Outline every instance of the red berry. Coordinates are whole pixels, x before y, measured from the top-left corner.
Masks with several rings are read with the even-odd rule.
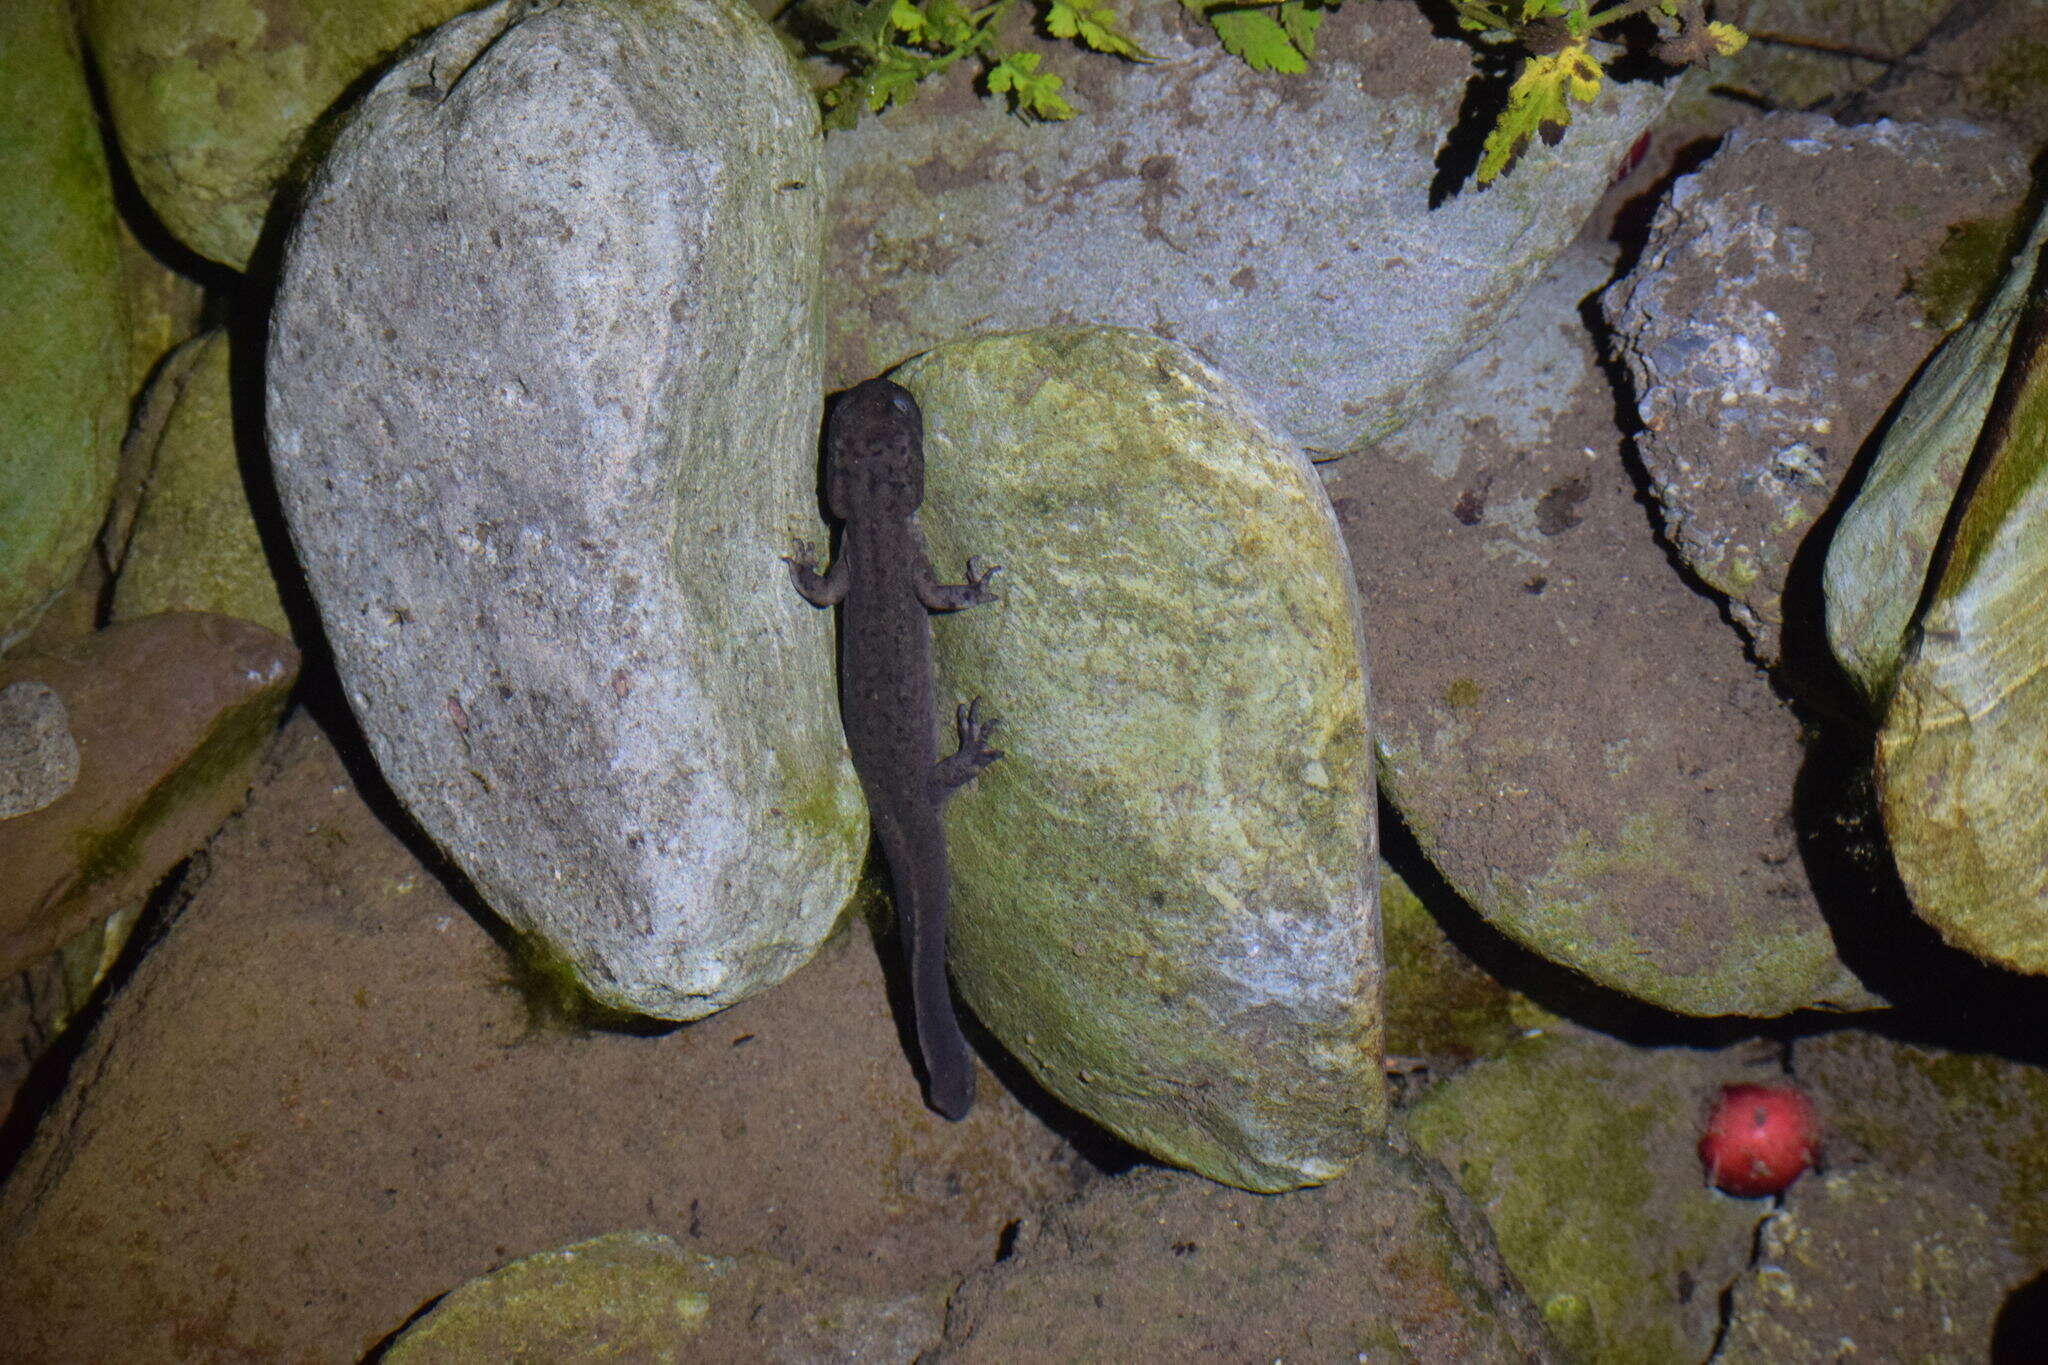
[[[1788,1086],[1743,1084],[1724,1087],[1699,1144],[1699,1154],[1711,1183],[1728,1194],[1750,1197],[1779,1194],[1813,1163],[1819,1151],[1819,1123],[1812,1104],[1802,1091]]]

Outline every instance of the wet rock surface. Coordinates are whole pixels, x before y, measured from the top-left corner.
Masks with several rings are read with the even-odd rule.
[[[30,1358],[311,1353],[356,1359],[437,1296],[505,1262],[613,1228],[662,1233],[692,1252],[768,1261],[754,1299],[731,1307],[742,1330],[763,1308],[799,1319],[855,1298],[872,1328],[889,1305],[950,1284],[994,1258],[1004,1225],[1076,1190],[1084,1168],[1073,1148],[985,1075],[982,1102],[966,1122],[951,1125],[923,1109],[873,946],[857,927],[784,986],[702,1023],[655,1036],[536,1028],[500,949],[362,802],[326,738],[302,718],[287,728],[248,811],[209,848],[207,875],[109,1008],[0,1198],[0,1327]]]
[[[1780,656],[1787,578],[1801,545],[1887,410],[1954,318],[1939,318],[1915,284],[1939,273],[1942,252],[1962,233],[2010,218],[2028,191],[2027,159],[2015,141],[1962,123],[1842,126],[1821,115],[1782,114],[1735,129],[1704,167],[1677,182],[1662,205],[1640,262],[1601,300],[1634,387],[1642,429],[1635,442],[1663,512],[1663,526],[1694,573],[1729,600],[1731,615],[1767,664]],[[1849,215],[1861,219],[1854,235],[1834,230]]]
[[[2048,214],[2042,214],[2022,238],[2004,274],[1972,318],[1949,336],[1899,400],[1896,416],[1884,432],[1866,474],[1829,540],[1823,573],[1827,631],[1832,651],[1876,715],[1886,708],[1944,528],[2009,363],[2020,316],[2032,292],[2041,250],[2048,245]]]
[[[292,236],[269,339],[267,420],[280,494],[348,696],[390,784],[501,915],[548,946],[606,1005],[671,1018],[698,1018],[784,978],[813,952],[843,909],[866,848],[865,815],[834,717],[829,620],[790,592],[779,561],[794,531],[816,537],[818,182],[815,109],[766,25],[728,0],[680,0],[646,11],[575,2],[523,13],[501,3],[445,26],[368,91],[324,167]]]
[[[1335,13],[1322,28],[1309,72],[1280,80],[1250,71],[1175,7],[1141,7],[1130,17],[1157,62],[1135,67],[1076,66],[1075,123],[1027,125],[956,84],[826,142],[832,221],[827,269],[828,385],[846,385],[960,335],[1078,322],[1141,328],[1179,342],[1232,377],[1278,426],[1315,451],[1345,452],[1400,425],[1420,408],[1428,382],[1486,337],[1592,210],[1613,167],[1669,95],[1662,86],[1610,84],[1555,147],[1533,146],[1513,174],[1484,191],[1448,183],[1435,151],[1455,117],[1472,58],[1464,45],[1436,35],[1420,10],[1391,4]]]
[[[1999,1310],[2029,1269],[1985,1210],[1941,1187],[1909,1183],[1878,1167],[1838,1170],[1804,1180],[1760,1229],[1756,1264],[1731,1290],[1727,1329],[1714,1361],[1750,1365],[1861,1354],[1959,1365],[2001,1358],[1991,1348]]]
[[[954,888],[953,969],[964,999],[1051,1091],[1151,1154],[1236,1185],[1271,1191],[1333,1178],[1384,1121],[1375,828],[1366,670],[1350,566],[1312,466],[1227,381],[1183,348],[1139,332],[1064,327],[942,346],[896,374],[925,410],[927,499],[922,519],[943,578],[972,553],[1005,566],[996,601],[942,622],[935,632],[944,696],[981,697],[1003,717],[1002,759],[947,809]]]

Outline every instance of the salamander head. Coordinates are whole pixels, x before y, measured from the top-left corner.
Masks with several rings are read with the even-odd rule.
[[[878,517],[906,518],[917,510],[923,498],[922,416],[913,397],[904,389],[885,379],[869,379],[842,394],[832,406],[826,425],[827,496],[833,516],[845,521]]]

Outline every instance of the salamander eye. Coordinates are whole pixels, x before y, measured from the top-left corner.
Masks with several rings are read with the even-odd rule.
[[[891,403],[898,411],[908,414],[915,410],[914,403],[907,394],[899,392],[891,396]]]

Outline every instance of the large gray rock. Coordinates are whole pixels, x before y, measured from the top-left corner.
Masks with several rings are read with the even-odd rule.
[[[1875,428],[1940,337],[1913,285],[1930,272],[1955,229],[2013,212],[2028,190],[2027,162],[2015,142],[1965,124],[1877,124],[1846,128],[1823,116],[1785,113],[1736,129],[1703,168],[1679,181],[1660,210],[1641,262],[1602,300],[1634,385],[1642,424],[1638,447],[1677,550],[1704,582],[1728,598],[1731,616],[1768,664],[1779,657],[1785,586],[1795,555]],[[1873,184],[1884,186],[1884,212],[1869,212]]]
[[[601,1002],[658,1016],[694,1019],[781,979],[808,958],[841,910],[866,847],[865,821],[832,705],[830,622],[791,593],[779,558],[794,531],[814,535],[819,202],[815,109],[775,39],[752,13],[725,0],[640,6],[570,3],[532,13],[509,29],[503,3],[449,23],[370,90],[318,179],[291,240],[272,331],[268,412],[279,487],[351,701],[391,785],[511,924],[544,938]]]
[[[923,405],[927,424],[927,526],[934,562],[953,572],[970,552],[1005,564],[1000,601],[946,621],[936,632],[941,673],[961,699],[979,694],[1003,717],[1003,759],[947,810],[956,878],[955,978],[978,1016],[1057,1095],[1153,1154],[1229,1183],[1269,1191],[1333,1178],[1384,1123],[1375,821],[1365,665],[1349,562],[1311,466],[1216,373],[1175,344],[1117,329],[1068,328],[973,340],[938,349],[897,373]]]
[[[1590,244],[1574,249],[1526,299],[1504,336],[1453,371],[1433,412],[1365,454],[1323,468],[1366,598],[1381,787],[1447,881],[1483,916],[1523,945],[1604,985],[1681,1013],[1774,1015],[1818,1003],[1852,1007],[1875,1003],[1843,965],[1802,862],[1791,814],[1803,755],[1801,729],[1710,603],[1673,573],[1622,460],[1611,389],[1599,369],[1580,309],[1612,267]]]
[[[826,142],[833,206],[828,280],[828,380],[857,381],[932,345],[972,332],[1089,322],[1142,328],[1181,343],[1240,382],[1253,402],[1314,451],[1346,452],[1400,425],[1418,408],[1427,382],[1493,332],[1518,294],[1577,232],[1634,137],[1661,109],[1669,91],[1651,84],[1609,85],[1554,148],[1536,143],[1512,173],[1482,193],[1471,184],[1435,208],[1440,152],[1471,77],[1470,47],[1437,34],[1412,5],[1353,7],[1329,18],[1305,76],[1254,73],[1175,5],[1145,5],[1132,23],[1157,61],[1139,67],[1074,64],[1075,121],[1032,126],[962,89],[940,92]]]

